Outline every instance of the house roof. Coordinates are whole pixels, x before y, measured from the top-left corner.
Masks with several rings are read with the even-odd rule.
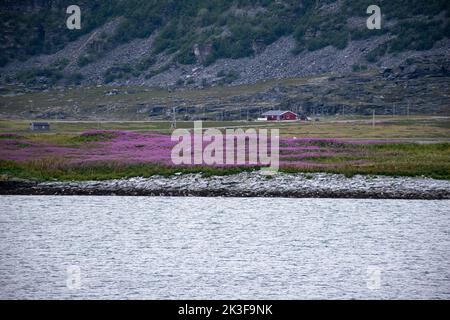
[[[49,123],[45,122],[31,122],[30,124],[38,126],[49,126]]]
[[[286,111],[276,110],[272,110],[274,111],[269,111],[262,114],[264,116],[280,116],[288,112],[294,113],[291,111]]]

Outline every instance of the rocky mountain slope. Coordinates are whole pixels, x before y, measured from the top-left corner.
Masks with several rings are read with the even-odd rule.
[[[345,74],[359,68],[394,68],[411,57],[436,56],[437,62],[449,57],[449,6],[447,1],[377,1],[383,13],[382,30],[368,30],[366,25],[368,1],[317,1],[193,1],[189,4],[174,4],[169,1],[159,1],[157,5],[151,1],[112,1],[92,2],[80,1],[83,21],[81,30],[66,30],[65,25],[67,1],[35,0],[18,4],[12,1],[2,2],[2,29],[1,82],[22,82],[28,85],[97,84],[164,86],[204,86],[214,84],[233,84],[254,83],[261,80],[297,77],[325,73]]]
[[[143,114],[159,119],[166,117],[166,106],[185,106],[182,112],[188,113],[189,108],[201,108],[211,119],[226,119],[226,110],[230,111],[229,119],[235,119],[231,110],[244,107],[256,115],[263,108],[294,107],[301,104],[307,113],[322,108],[322,113],[333,114],[344,107],[351,112],[368,113],[373,107],[383,113],[395,103],[418,113],[448,113],[450,68],[450,51],[449,26],[450,6],[448,1],[319,0],[247,1],[243,0],[151,1],[134,0],[78,1],[82,14],[82,30],[67,30],[65,8],[72,2],[64,0],[28,0],[20,2],[5,0],[0,3],[1,32],[0,53],[1,115],[7,117],[12,116],[72,118],[105,116],[120,110],[132,120]],[[244,85],[236,94],[217,95],[208,93],[167,95],[155,100],[147,88],[161,88],[171,91]],[[366,8],[372,4],[378,4],[382,11],[382,30],[368,30]],[[96,92],[90,102],[82,96],[73,96],[63,101],[57,98],[60,92],[74,87]],[[28,92],[50,90],[45,99],[30,99]],[[125,86],[130,88],[116,91],[87,89],[105,85],[114,87]],[[286,85],[282,79],[305,79],[295,80]],[[58,107],[51,102],[59,100]]]

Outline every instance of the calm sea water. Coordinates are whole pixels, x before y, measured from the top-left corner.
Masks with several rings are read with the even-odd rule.
[[[193,198],[143,197],[0,196],[0,299],[18,298],[35,299],[51,298],[172,299],[316,299],[425,298],[450,299],[450,201],[356,200],[331,199]]]

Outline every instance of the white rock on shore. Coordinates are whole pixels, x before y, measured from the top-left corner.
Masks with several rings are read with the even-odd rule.
[[[148,178],[134,178],[119,180],[72,182],[51,182],[37,183],[28,192],[34,194],[52,194],[139,195],[188,196],[278,197],[319,197],[342,198],[386,198],[409,199],[450,199],[450,181],[416,177],[356,176],[348,178],[343,175],[320,173],[304,173],[292,174],[280,173],[270,177],[262,175],[257,172],[244,172],[235,175],[204,177],[200,174],[192,174],[176,175],[168,177],[156,176]]]

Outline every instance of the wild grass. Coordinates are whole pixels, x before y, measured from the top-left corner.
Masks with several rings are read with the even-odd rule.
[[[303,150],[301,156],[281,151],[282,163],[281,172],[321,172],[340,173],[350,176],[357,174],[399,176],[423,176],[441,179],[450,179],[450,164],[449,121],[444,118],[403,118],[391,119],[386,117],[373,128],[368,120],[362,119],[355,122],[334,123],[328,121],[317,123],[292,123],[212,122],[203,123],[203,127],[243,127],[260,125],[267,128],[279,128],[283,138],[288,137],[293,138],[319,137],[325,141],[313,141],[320,150],[312,150],[310,157],[307,150]],[[128,163],[124,161],[115,161],[113,155],[109,161],[97,162],[70,161],[62,150],[59,155],[47,155],[44,150],[50,146],[67,147],[73,150],[86,150],[95,152],[96,144],[107,142],[112,138],[112,133],[105,131],[99,131],[94,134],[79,134],[86,130],[95,129],[96,123],[56,123],[50,133],[33,133],[22,128],[27,123],[16,121],[0,121],[0,141],[15,140],[17,149],[23,153],[28,145],[35,146],[39,156],[41,148],[44,156],[17,162],[5,160],[12,150],[0,150],[0,169],[0,174],[14,177],[43,180],[100,180],[159,175],[171,175],[177,173],[196,173],[201,172],[205,175],[221,175],[259,169],[255,167],[176,167],[165,164],[153,163]],[[104,125],[106,130],[123,129],[138,132],[159,132],[161,127],[169,124],[165,122],[136,123],[130,122],[112,122]],[[326,142],[329,138],[352,139],[360,140],[357,144],[335,144]],[[137,152],[145,146],[137,139],[134,146]],[[375,139],[386,140],[385,143],[370,143],[364,139]],[[192,128],[193,122],[180,123],[183,127]],[[430,140],[435,143],[415,143]]]
[[[190,167],[179,167],[155,164],[133,164],[127,165],[123,163],[110,161],[101,163],[79,164],[69,163],[63,159],[52,159],[48,158],[39,160],[20,163],[12,161],[0,160],[0,175],[19,178],[43,181],[50,181],[54,180],[63,181],[109,180],[137,177],[166,176],[171,176],[175,174],[200,173],[204,176],[216,176],[236,174],[245,171],[251,171],[259,169],[254,167],[240,167],[218,168],[202,166]]]
[[[353,155],[339,155],[328,157],[310,158],[304,165],[300,166],[285,164],[280,171],[293,173],[302,172],[324,172],[341,174],[352,176],[357,174],[370,175],[403,176],[423,176],[433,178],[450,180],[450,143],[439,143],[426,145],[410,144],[359,145],[354,147],[357,152]],[[104,180],[137,177],[150,177],[155,175],[168,176],[178,173],[201,173],[205,176],[234,174],[244,171],[258,170],[260,167],[209,167],[205,166],[179,167],[153,163],[131,164],[115,161],[88,163],[73,163],[62,157],[52,157],[23,162],[0,160],[0,174],[13,177],[41,180],[45,181],[58,180],[66,181],[71,180],[77,181],[86,180]]]

